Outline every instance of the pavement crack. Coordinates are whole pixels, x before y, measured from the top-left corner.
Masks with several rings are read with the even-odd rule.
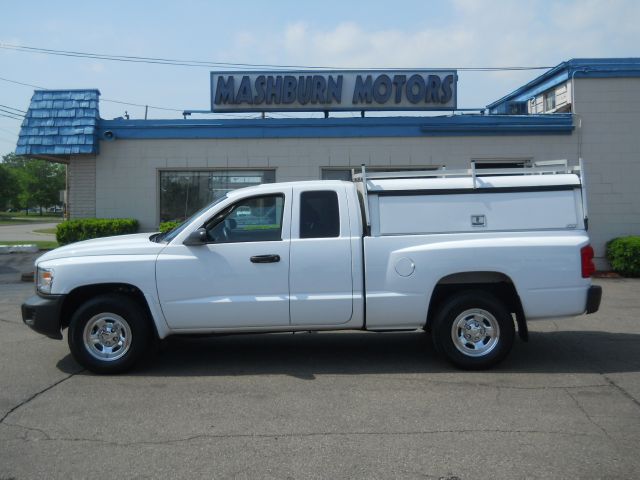
[[[7,417],[20,408],[26,405],[38,397],[43,394],[81,372],[85,369],[81,369],[66,376],[32,395],[13,407],[0,418],[0,424],[4,423]]]
[[[565,389],[566,394],[570,397],[578,409],[580,410],[590,423],[603,432],[606,437],[613,442],[614,440],[609,434],[606,429],[605,429],[598,423],[592,417],[581,404],[575,396],[567,389]]]
[[[480,433],[515,434],[531,434],[556,435],[574,437],[578,436],[591,437],[596,435],[586,432],[552,431],[542,430],[482,429],[452,429],[430,430],[402,431],[391,432],[377,431],[318,432],[299,432],[233,434],[199,434],[181,438],[152,441],[142,441],[120,442],[93,438],[71,437],[54,437],[41,430],[23,426],[18,424],[6,424],[15,427],[34,430],[44,435],[45,439],[41,441],[80,442],[101,444],[121,447],[140,446],[169,445],[207,439],[237,439],[241,438],[258,439],[289,439],[319,437],[376,436],[414,436],[427,435]],[[32,441],[25,436],[19,440]]]
[[[466,386],[489,388],[521,390],[527,391],[530,390],[556,390],[594,388],[609,388],[610,384],[608,383],[589,384],[581,385],[545,385],[533,386],[513,385],[495,384],[483,382],[450,381],[428,379],[424,382],[429,383],[445,385],[462,386],[468,387]]]
[[[607,381],[609,385],[618,391],[624,396],[634,403],[638,407],[640,408],[640,402],[635,397],[605,374],[601,373],[602,377]]]
[[[10,423],[5,421],[2,424],[9,427],[13,427],[25,430],[27,432],[36,432],[42,435],[45,440],[52,440],[52,438],[45,430],[33,427],[29,427],[18,423]],[[29,440],[25,434],[20,438],[23,440]]]

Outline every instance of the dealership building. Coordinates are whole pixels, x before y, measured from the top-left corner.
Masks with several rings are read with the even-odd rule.
[[[285,72],[220,72],[211,74],[212,112],[289,112],[286,118],[227,119],[194,119],[185,112],[184,119],[139,120],[99,118],[99,90],[35,90],[21,130],[15,153],[68,164],[68,210],[70,217],[137,218],[142,230],[153,231],[163,221],[183,218],[229,190],[266,182],[320,179],[350,179],[351,170],[364,164],[374,170],[410,170],[467,168],[473,160],[478,168],[500,166],[527,166],[539,161],[563,159],[576,166],[581,158],[586,166],[590,232],[600,268],[605,268],[604,245],[611,238],[640,232],[640,58],[576,59],[566,61],[486,107],[484,111],[471,114],[457,110],[457,72],[432,70],[403,71]],[[369,111],[415,111],[409,116],[370,116]],[[325,118],[296,118],[295,112],[322,111]],[[359,118],[335,117],[334,111],[361,111]],[[442,110],[438,115],[416,112]]]

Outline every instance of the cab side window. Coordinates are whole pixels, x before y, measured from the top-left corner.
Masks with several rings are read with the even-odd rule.
[[[207,233],[207,241],[213,243],[227,243],[248,242],[277,241],[281,240],[282,222],[284,203],[284,195],[268,195],[244,199],[229,207],[211,219],[205,226]]]
[[[301,193],[300,200],[300,238],[323,238],[338,237],[340,234],[340,222],[337,192],[333,191],[308,191]]]

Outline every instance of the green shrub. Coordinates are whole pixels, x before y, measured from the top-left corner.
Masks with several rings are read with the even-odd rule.
[[[181,224],[181,222],[175,221],[167,221],[160,223],[160,224],[159,228],[161,233],[166,233],[172,230]]]
[[[135,233],[138,231],[138,221],[134,219],[106,219],[89,218],[85,219],[69,220],[58,224],[56,231],[56,239],[60,245],[64,245],[75,242],[88,239]]]
[[[640,236],[629,236],[616,238],[607,243],[606,255],[614,271],[624,276],[635,277],[640,277]]]

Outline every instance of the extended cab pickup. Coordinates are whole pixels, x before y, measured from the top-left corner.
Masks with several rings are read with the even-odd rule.
[[[586,207],[579,169],[535,168],[487,171],[468,170],[382,173],[354,175],[354,182],[318,181],[269,184],[232,191],[200,211],[168,234],[139,234],[83,241],[53,250],[36,260],[36,294],[22,305],[23,322],[42,334],[59,339],[67,326],[69,348],[78,362],[94,372],[115,373],[132,367],[153,340],[179,334],[345,330],[391,331],[424,329],[432,334],[436,349],[458,367],[473,369],[486,368],[502,360],[510,352],[516,331],[526,341],[527,321],[549,317],[573,316],[598,310],[601,288],[591,285],[593,251],[586,230]]]

